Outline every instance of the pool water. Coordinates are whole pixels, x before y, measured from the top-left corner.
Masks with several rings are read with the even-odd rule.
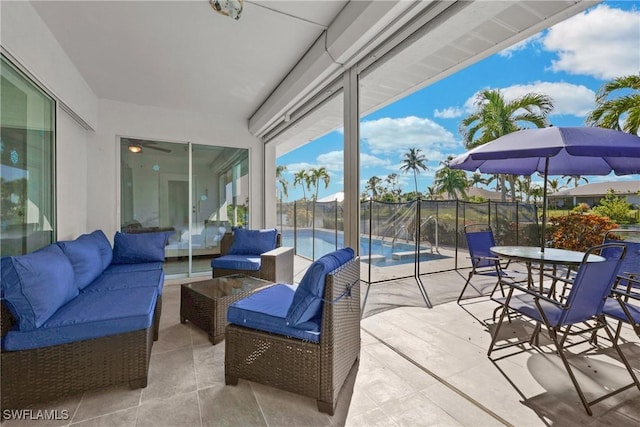
[[[294,245],[294,234],[292,230],[285,230],[282,235],[282,246],[296,246],[296,254],[312,259],[316,259],[325,254],[342,247],[344,239],[341,232],[336,233],[331,231],[318,230],[314,232],[308,230],[297,230],[297,245]],[[387,266],[406,264],[413,264],[415,259],[415,244],[396,242],[392,245],[391,240],[371,239],[371,264],[382,267]],[[430,247],[422,245],[420,252],[420,260],[424,261],[449,258],[437,253],[431,253]],[[362,262],[369,262],[369,237],[360,237],[360,254]]]

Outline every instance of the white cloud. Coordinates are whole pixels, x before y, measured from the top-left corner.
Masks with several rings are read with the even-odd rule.
[[[448,107],[442,110],[436,109],[434,111],[434,117],[447,119],[460,117],[464,114],[464,110],[458,107]]]
[[[328,153],[322,154],[317,157],[317,161],[318,165],[314,167],[325,167],[330,171],[343,171],[344,167],[344,150],[339,150],[337,151],[332,151]],[[389,165],[390,161],[387,159],[382,159],[367,153],[360,153],[360,163],[362,168],[373,167],[384,167]]]
[[[300,163],[296,163],[286,164],[287,168],[286,172],[292,174],[292,175],[299,171],[303,169],[308,169],[312,167],[315,167],[315,165],[309,163],[303,162],[298,162]]]
[[[593,9],[580,14],[555,25],[549,29],[542,42],[543,46],[547,51],[556,51],[559,59],[552,61],[551,69],[556,72],[562,71],[572,74],[580,74],[593,76],[600,79],[608,80],[624,75],[638,73],[640,65],[640,11],[636,10],[625,11],[604,5],[599,5]]]
[[[384,118],[368,121],[362,121],[361,126],[361,137],[373,154],[390,153],[403,153],[409,148],[420,148],[429,160],[434,159],[432,153],[438,153],[442,149],[456,147],[456,142],[453,134],[432,120],[413,116],[399,118]]]
[[[595,92],[585,86],[573,84],[565,82],[535,82],[528,84],[515,85],[499,89],[507,101],[515,99],[527,93],[540,93],[548,95],[553,98],[554,109],[550,115],[571,115],[579,117],[583,117],[595,107]],[[467,113],[475,112],[475,105],[476,93],[465,102],[464,108]]]
[[[536,82],[531,84],[510,86],[501,90],[506,99],[514,99],[527,93],[540,93],[548,95],[552,97],[554,105],[554,109],[550,115],[571,115],[579,117],[583,117],[595,107],[595,92],[585,86],[562,82]]]
[[[539,33],[532,36],[505,49],[499,52],[498,51],[498,55],[505,57],[512,57],[515,52],[526,50],[528,48],[532,45],[537,44],[543,36]]]

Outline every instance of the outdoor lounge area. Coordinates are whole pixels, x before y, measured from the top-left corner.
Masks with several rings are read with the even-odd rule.
[[[358,367],[351,372],[339,397],[335,414],[331,417],[318,411],[315,400],[243,380],[236,386],[226,386],[224,378],[225,341],[212,346],[206,333],[191,324],[179,324],[180,287],[177,281],[166,281],[159,339],[153,347],[147,388],[132,390],[125,386],[94,391],[43,406],[49,410],[68,411],[69,419],[46,425],[188,426],[203,425],[283,426],[288,425],[364,426],[383,425],[497,426],[600,425],[633,426],[640,422],[640,391],[633,389],[594,405],[592,417],[586,414],[557,357],[549,352],[523,352],[507,359],[491,361],[486,355],[494,322],[489,318],[496,305],[485,296],[464,300],[460,306],[455,301],[466,279],[466,270],[426,275],[423,280],[434,307],[426,309],[414,281],[384,283],[373,288],[361,326],[362,347]],[[625,370],[606,351],[578,361],[581,379],[588,384],[585,393],[600,392],[597,386],[605,376],[611,383],[628,381],[620,373]],[[629,328],[623,328],[621,345],[636,371],[640,372],[640,341]],[[489,293],[494,283],[492,279],[478,276],[473,279],[474,288]],[[296,280],[300,280],[309,262],[297,256],[295,264]],[[515,321],[505,329],[505,334],[518,334],[523,324]],[[28,423],[6,420],[3,425],[45,425],[43,421]]]
[[[525,245],[536,251],[545,238],[546,215],[536,212],[536,200],[506,200],[506,181],[501,202],[455,200],[424,200],[424,185],[390,157],[421,150],[399,145],[412,140],[388,127],[391,144],[366,147],[376,141],[367,128],[386,107],[452,77],[471,80],[456,74],[537,38],[539,33],[599,6],[598,0],[516,1],[345,0],[39,1],[0,1],[0,181],[0,255],[3,259],[2,302],[8,302],[18,319],[2,317],[2,369],[13,367],[11,376],[3,374],[0,426],[388,426],[528,426],[599,425],[632,426],[640,424],[640,386],[584,407],[546,333],[506,312],[496,318],[496,276],[469,275],[470,265],[462,235],[464,225],[479,221],[494,227],[497,245]],[[108,289],[93,289],[114,265],[93,256],[84,294],[76,280],[90,264],[60,257],[20,269],[28,274],[29,302],[16,308],[14,301],[25,295],[22,276],[3,266],[59,243],[72,241],[93,230],[102,230],[105,254],[121,240],[165,236],[157,243],[153,269],[109,278]],[[640,375],[640,339],[631,326],[623,324],[615,336],[632,366],[622,366],[602,330],[568,348],[584,392],[590,401]],[[464,171],[451,170],[445,147],[461,148],[463,139],[437,122],[453,123],[477,88],[469,86],[467,95],[455,100],[450,92],[430,97],[446,103],[393,117],[393,123],[407,123],[431,161],[430,179],[437,163],[462,178]],[[367,197],[364,183],[370,166],[408,173],[390,186],[412,197],[387,203]],[[228,254],[230,240],[257,230],[275,230],[275,245]],[[351,252],[315,280],[303,281],[313,260],[330,250]],[[281,164],[282,157],[329,136],[322,153]],[[302,204],[284,204],[282,172],[303,188]],[[495,341],[532,336],[539,346],[517,346],[487,357]],[[6,336],[24,332],[56,341],[11,348]],[[628,150],[622,155],[625,174],[640,174],[640,152]],[[322,182],[329,187],[329,169],[342,200],[319,202]],[[135,337],[134,357],[110,333]],[[265,330],[255,326],[277,311],[278,328]],[[75,350],[75,341],[95,359],[73,351],[50,354],[49,347]],[[308,304],[290,326],[297,296]],[[24,322],[36,308],[45,312],[36,322]],[[18,403],[4,403],[14,397],[13,386],[22,389]],[[235,325],[226,325],[230,305],[233,309]],[[270,294],[253,305],[246,303],[258,294]],[[257,315],[248,333],[247,311]],[[69,304],[78,310],[59,318]],[[51,316],[61,328],[49,332]],[[135,256],[123,264],[144,264]],[[64,335],[67,329],[80,330],[81,335]],[[321,235],[330,246],[317,247]],[[137,246],[127,241],[124,252]]]

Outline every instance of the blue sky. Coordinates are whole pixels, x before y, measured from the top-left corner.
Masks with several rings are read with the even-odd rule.
[[[508,100],[530,92],[545,93],[554,99],[555,110],[549,118],[554,126],[583,126],[585,116],[594,106],[595,94],[602,84],[617,77],[640,72],[640,1],[605,1],[520,43],[494,55],[371,114],[361,119],[361,191],[369,177],[375,175],[383,179],[390,173],[399,173],[404,192],[414,190],[413,176],[399,172],[402,155],[410,147],[421,148],[428,161],[429,170],[418,175],[418,190],[424,192],[433,182],[433,176],[442,160],[465,151],[458,129],[459,122],[472,111],[475,94],[484,88],[500,89]],[[293,173],[301,169],[326,166],[332,179],[328,189],[321,186],[318,198],[342,191],[343,181],[342,151],[343,147],[343,136],[340,129],[277,158],[277,165],[287,165],[285,177],[289,182],[289,201],[301,199],[303,195],[301,186],[293,186]],[[589,182],[620,180],[639,180],[639,175],[618,177],[612,176],[588,177]]]

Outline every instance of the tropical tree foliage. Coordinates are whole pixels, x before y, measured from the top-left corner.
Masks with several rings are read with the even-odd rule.
[[[307,173],[308,180],[307,181],[307,188],[311,191],[313,186],[315,190],[314,196],[314,200],[318,200],[318,193],[321,181],[322,183],[323,181],[325,189],[328,188],[330,181],[330,176],[327,171],[326,167],[321,167],[317,168],[311,168]]]
[[[554,107],[552,98],[547,95],[534,93],[528,93],[513,100],[507,101],[499,90],[492,90],[488,89],[480,92],[477,96],[475,101],[476,111],[463,119],[459,127],[460,132],[467,148],[472,148],[484,144],[507,134],[532,126],[540,128],[549,126],[547,117]],[[506,201],[506,193],[504,183],[505,176],[501,176],[502,199]],[[512,197],[515,201],[515,186],[512,178],[511,181]]]
[[[434,180],[435,191],[439,194],[446,193],[450,199],[457,199],[460,194],[463,198],[467,197],[466,193],[469,183],[465,172],[461,170],[450,169],[449,163],[452,158],[450,156],[446,161],[439,163],[443,166],[436,172]]]
[[[573,181],[574,187],[574,188],[579,186],[580,181],[585,181],[583,182],[587,183],[590,181],[586,178],[578,175],[563,175],[562,178],[566,180],[566,184],[567,186],[571,184]]]
[[[309,177],[308,172],[304,169],[302,169],[295,173],[294,174],[294,180],[293,184],[295,188],[299,183],[302,187],[303,193],[303,199],[306,200],[306,194],[305,187],[308,187],[309,183]]]
[[[585,119],[586,124],[610,129],[619,130],[636,135],[640,133],[640,74],[619,77],[603,85],[596,94],[596,107]]]
[[[284,172],[288,169],[286,165],[278,165],[276,168],[276,181],[280,189],[281,194],[280,195],[280,200],[283,197],[281,196],[288,197],[288,183],[287,179],[283,176]]]
[[[367,181],[365,188],[365,192],[369,194],[372,200],[378,200],[383,190],[381,186],[382,179],[377,176],[371,176]]]
[[[415,188],[415,193],[419,195],[417,181],[417,175],[422,171],[428,171],[426,164],[428,160],[425,155],[421,154],[422,149],[416,148],[409,148],[409,150],[403,154],[402,166],[400,168],[401,171],[405,173],[413,172]]]

